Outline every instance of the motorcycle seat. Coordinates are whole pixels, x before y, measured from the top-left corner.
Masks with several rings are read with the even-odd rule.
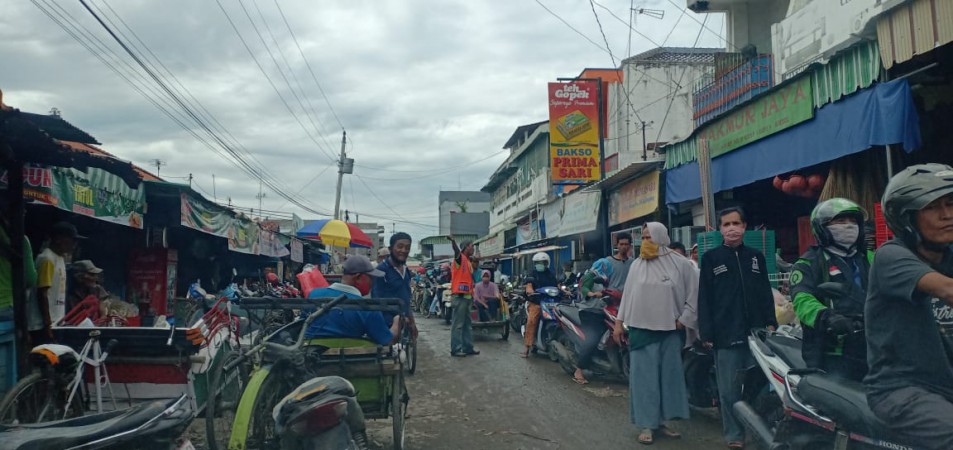
[[[780,335],[771,335],[766,339],[766,343],[771,350],[789,365],[790,368],[805,368],[806,364],[802,358],[801,349],[801,341],[791,337]]]
[[[833,376],[823,373],[804,375],[797,385],[797,395],[806,403],[819,409],[822,414],[828,416],[842,427],[846,427],[851,432],[858,433],[871,438],[886,438],[885,433],[887,429],[886,425],[872,413],[868,405],[862,383]]]
[[[338,376],[324,376],[313,378],[302,384],[284,398],[280,403],[281,404],[292,402],[304,402],[335,395],[352,397],[356,395],[356,390],[350,381]]]
[[[581,324],[580,310],[576,307],[569,305],[558,305],[557,308],[560,313],[566,317],[572,322],[577,325]]]
[[[30,450],[63,449],[75,447],[118,434],[136,429],[157,416],[177,401],[177,400],[159,400],[122,410],[90,415],[77,418],[36,424],[16,425],[0,425],[1,447],[5,449]]]

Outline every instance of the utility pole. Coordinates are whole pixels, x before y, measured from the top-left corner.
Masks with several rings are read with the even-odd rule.
[[[263,215],[263,199],[266,195],[262,190],[262,182],[260,178],[259,189],[259,193],[255,196],[258,198],[259,202],[259,219],[261,219]]]
[[[192,173],[189,173],[188,176],[189,187],[191,188],[192,186],[193,177]]]
[[[338,163],[339,168],[335,200],[334,219],[340,219],[340,201],[344,174],[349,174],[353,173],[354,159],[346,157],[346,131],[342,131],[341,151]]]
[[[641,128],[643,148],[642,158],[643,162],[647,160],[647,152],[646,131],[646,127],[654,124],[654,121],[646,122],[641,120]]]
[[[213,201],[217,202],[216,182],[216,179],[215,174],[212,174],[212,178],[213,184],[212,183],[213,189]]]

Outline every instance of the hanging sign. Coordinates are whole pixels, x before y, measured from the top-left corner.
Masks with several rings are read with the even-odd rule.
[[[23,168],[24,182],[24,197],[67,211],[109,222],[139,229],[143,229],[143,217],[146,207],[144,191],[141,184],[138,188],[130,188],[121,178],[101,169],[88,168],[86,172],[71,168],[32,165]],[[5,170],[0,178],[0,185],[7,185],[7,174]]]
[[[601,179],[599,135],[598,81],[574,81],[566,83],[549,83],[549,101],[550,157],[551,179],[554,184],[583,184]]]
[[[292,261],[300,263],[304,262],[303,242],[297,239],[291,239],[290,244],[290,257]]]
[[[804,77],[766,95],[719,120],[714,121],[705,127],[697,136],[697,140],[704,140],[708,142],[711,159],[733,150],[771,135],[812,118],[814,113],[812,87],[809,77]]]
[[[597,228],[597,222],[599,215],[601,192],[578,192],[565,197],[561,226],[559,232],[559,236],[566,236],[593,231]]]
[[[261,230],[257,223],[245,220],[234,219],[232,225],[229,229],[228,242],[228,249],[239,253],[251,254],[256,255],[265,253],[260,253],[259,244],[260,232]]]
[[[650,173],[642,176],[628,183],[610,194],[609,203],[609,225],[612,226],[653,213],[657,210],[659,203],[659,171],[653,171]]]
[[[181,205],[181,225],[190,228],[212,235],[228,238],[234,217],[225,209],[213,207],[182,192],[180,195]]]
[[[277,233],[261,228],[259,231],[259,250],[261,255],[281,258],[289,255],[290,253],[288,249],[282,243]]]

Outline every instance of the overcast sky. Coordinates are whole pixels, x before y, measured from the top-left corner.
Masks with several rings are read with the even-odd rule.
[[[502,146],[517,126],[547,119],[547,82],[578,75],[586,67],[618,67],[620,59],[658,46],[693,46],[705,16],[683,11],[685,0],[634,1],[635,7],[665,11],[662,19],[637,14],[631,37],[628,25],[630,0],[599,0],[594,6],[612,53],[610,57],[591,5],[587,0],[364,0],[280,1],[281,13],[274,0],[202,1],[85,0],[95,12],[143,50],[134,33],[179,82],[162,70],[164,80],[181,91],[180,83],[231,135],[250,164],[264,167],[286,193],[300,192],[312,209],[332,213],[342,126],[348,133],[348,156],[357,160],[353,175],[345,176],[341,208],[360,213],[360,222],[376,222],[410,232],[417,239],[437,233],[438,190],[479,190],[506,156]],[[168,117],[44,13],[44,9],[68,27],[99,38],[120,58],[97,50],[130,79],[134,63],[77,0],[0,0],[0,84],[6,104],[37,114],[59,108],[63,118],[97,138],[105,150],[155,172],[154,158],[163,161],[161,176],[182,183],[190,172],[196,187],[211,199],[215,174],[215,194],[220,202],[229,197],[235,205],[258,208],[259,183],[200,141]],[[700,47],[723,47],[723,15],[712,14],[698,41]],[[262,208],[321,218],[292,205],[265,186]],[[207,136],[173,104],[169,109],[201,137]],[[154,81],[135,83],[147,92],[160,90]],[[161,102],[171,102],[167,96],[152,95]],[[305,54],[303,59],[288,26]]]

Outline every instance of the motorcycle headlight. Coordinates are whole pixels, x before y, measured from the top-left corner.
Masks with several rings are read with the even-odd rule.
[[[555,297],[559,296],[559,289],[555,287],[546,287],[542,289],[546,295],[551,297]]]

